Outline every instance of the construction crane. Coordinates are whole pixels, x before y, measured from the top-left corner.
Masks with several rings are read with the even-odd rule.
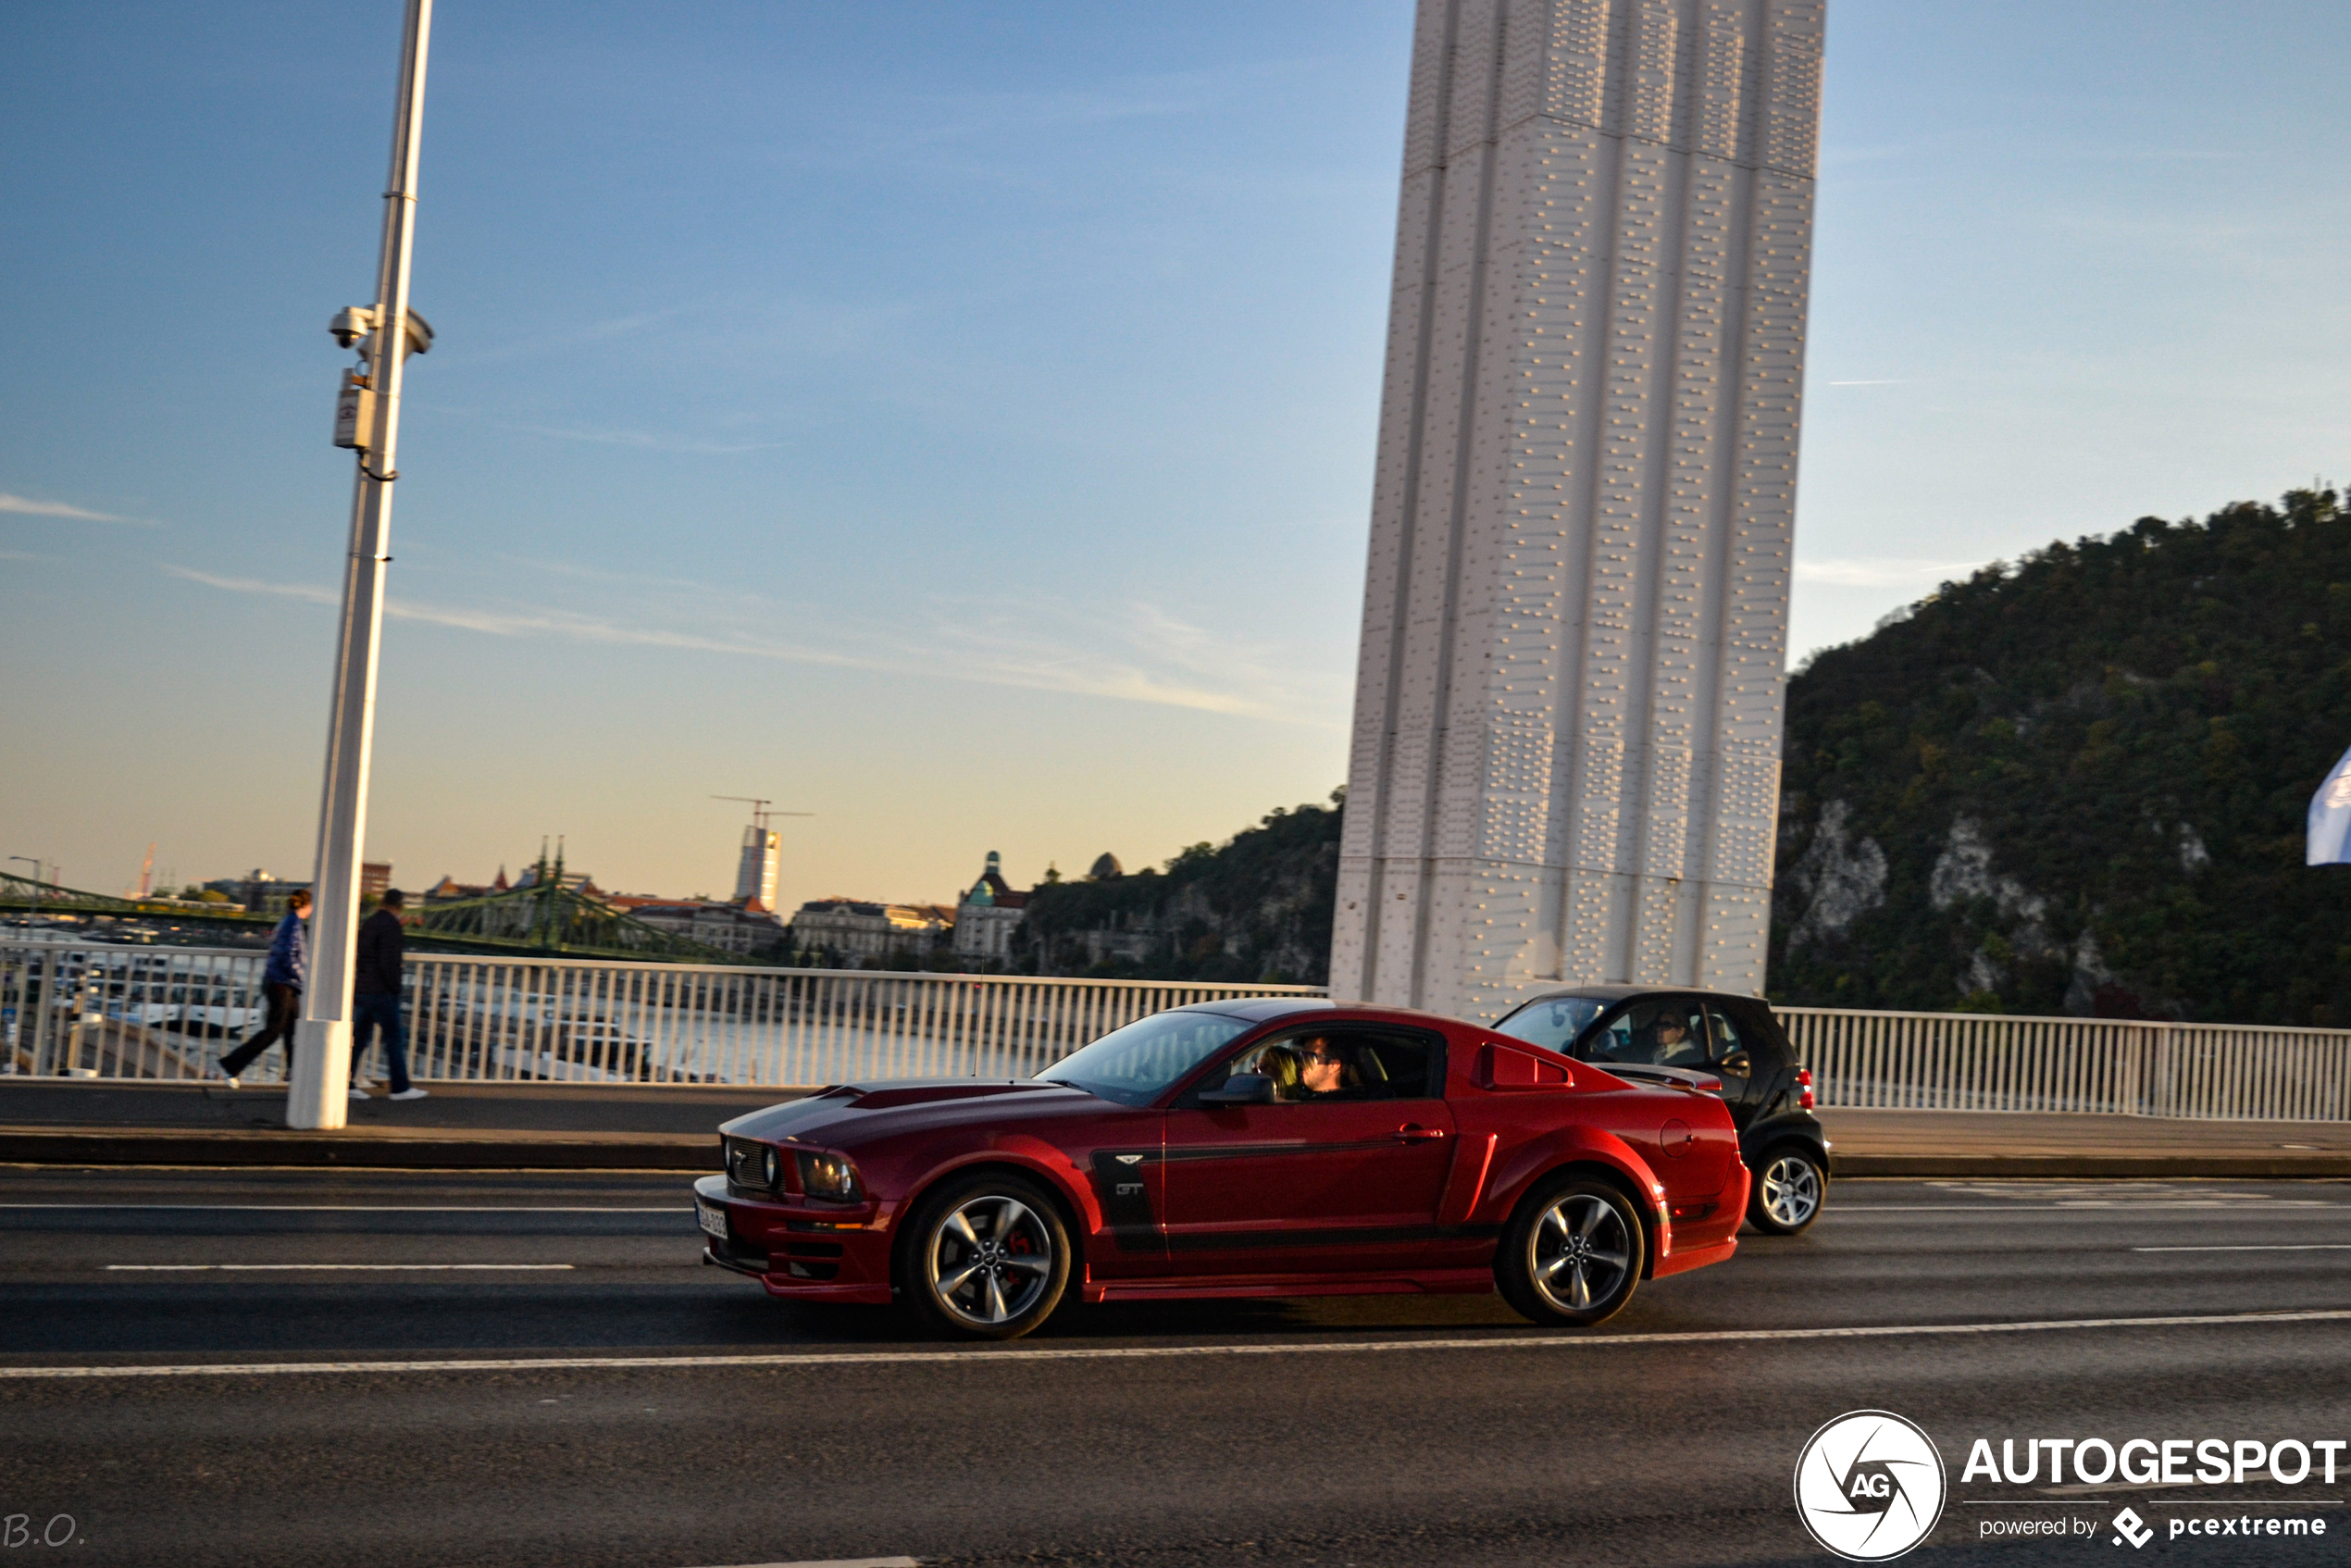
[[[778,886],[778,837],[768,828],[771,816],[814,816],[814,813],[771,811],[771,802],[764,798],[715,796],[712,799],[740,802],[753,805],[753,824],[745,829],[735,890],[735,899],[756,898],[762,906],[773,913]]]
[[[765,831],[771,816],[812,817],[817,814],[803,812],[772,812],[767,808],[772,804],[768,799],[711,795],[712,799],[753,804],[753,826]]]

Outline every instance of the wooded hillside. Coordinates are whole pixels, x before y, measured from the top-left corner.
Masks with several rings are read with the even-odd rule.
[[[1946,588],[1864,641],[1824,652],[1791,678],[1769,992],[1782,1002],[1942,1011],[1954,1008],[2337,1026],[2351,1023],[2351,869],[2302,865],[2306,802],[2351,738],[2351,518],[2325,491],[2291,492],[2279,507],[2242,503],[2197,523],[2146,518],[2113,537],[2062,543]]]
[[[1343,791],[1335,791],[1330,804],[1275,810],[1221,847],[1197,843],[1159,869],[1110,879],[1044,883],[1032,890],[1014,943],[1014,971],[1139,978],[1323,984],[1327,978]]]

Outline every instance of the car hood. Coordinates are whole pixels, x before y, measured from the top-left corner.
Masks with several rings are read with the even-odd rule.
[[[848,1149],[871,1139],[951,1126],[1024,1120],[1074,1111],[1105,1109],[1107,1102],[1071,1085],[1033,1079],[899,1079],[843,1085],[740,1116],[720,1126],[723,1134],[770,1140],[791,1139]]]

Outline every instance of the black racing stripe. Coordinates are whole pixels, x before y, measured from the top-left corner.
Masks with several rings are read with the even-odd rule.
[[[1426,1226],[1281,1232],[1169,1236],[1166,1244],[1171,1251],[1186,1252],[1273,1249],[1286,1247],[1328,1247],[1489,1238],[1500,1236],[1503,1227],[1497,1225]]]

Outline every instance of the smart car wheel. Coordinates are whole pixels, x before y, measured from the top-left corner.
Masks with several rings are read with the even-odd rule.
[[[1768,1151],[1757,1175],[1749,1201],[1748,1219],[1760,1230],[1777,1235],[1793,1235],[1804,1230],[1818,1217],[1825,1193],[1828,1176],[1817,1156],[1801,1146],[1783,1145]]]
[[[1536,1323],[1558,1325],[1594,1325],[1616,1314],[1631,1300],[1642,1271],[1644,1240],[1638,1218],[1623,1194],[1603,1182],[1573,1179],[1541,1189],[1520,1208],[1505,1235],[1497,1268],[1499,1288],[1515,1310]]]
[[[1055,1205],[1034,1184],[1016,1177],[990,1176],[952,1183],[923,1201],[908,1231],[901,1289],[927,1317],[952,1333],[1006,1340],[1030,1332],[1051,1313],[1064,1294],[1070,1269],[1070,1242]]]

